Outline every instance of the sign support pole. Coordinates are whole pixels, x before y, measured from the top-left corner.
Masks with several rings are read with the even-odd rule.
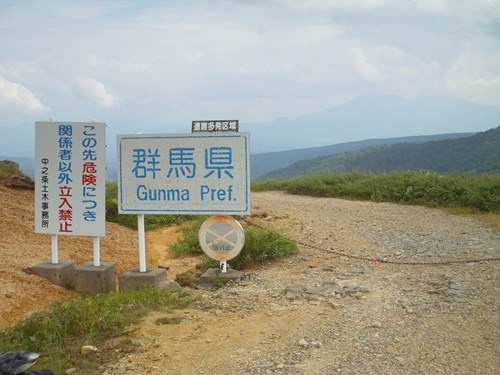
[[[227,271],[227,262],[225,261],[221,261],[220,263],[220,267],[221,273],[226,273]]]
[[[52,264],[58,264],[58,235],[56,234],[52,234]]]
[[[141,272],[146,272],[146,252],[145,239],[144,218],[144,214],[138,214],[138,226],[139,248],[140,271]]]
[[[93,239],[94,258],[94,265],[95,267],[99,267],[100,265],[100,238],[99,236],[95,236]]]

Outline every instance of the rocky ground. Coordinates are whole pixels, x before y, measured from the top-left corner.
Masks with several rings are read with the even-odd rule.
[[[248,219],[257,225],[271,225],[279,228],[300,243],[300,253],[296,256],[245,270],[244,279],[216,291],[191,290],[199,300],[187,310],[153,313],[137,326],[129,328],[136,349],[102,368],[103,375],[136,374],[399,374],[500,374],[499,261],[448,263],[458,261],[500,258],[500,232],[474,217],[450,215],[444,211],[420,207],[291,196],[280,193],[252,194],[253,215]],[[51,300],[69,297],[72,293],[28,272],[32,265],[50,258],[50,236],[34,234],[33,192],[25,187],[9,188],[0,185],[0,298],[0,326],[10,325],[33,312],[45,308]],[[108,222],[106,237],[101,240],[101,261],[115,261],[118,273],[138,267],[137,233]],[[147,233],[148,267],[169,266],[169,279],[199,262],[196,258],[172,259],[167,246],[179,235],[173,228]],[[60,259],[74,259],[78,265],[92,260],[92,238],[60,236]],[[170,316],[179,319],[179,324],[156,325],[156,319]],[[409,264],[383,263],[389,261]]]
[[[253,194],[253,224],[277,226],[301,244],[299,255],[249,269],[241,282],[229,284],[217,291],[192,291],[200,300],[189,309],[170,313],[160,312],[152,314],[136,327],[131,327],[132,335],[138,346],[136,351],[103,368],[104,374],[345,374],[500,374],[499,274],[500,232],[473,217],[452,215],[440,210],[420,207],[292,196],[274,192]],[[155,325],[158,317],[178,317],[180,324]],[[476,261],[494,258],[498,260]]]

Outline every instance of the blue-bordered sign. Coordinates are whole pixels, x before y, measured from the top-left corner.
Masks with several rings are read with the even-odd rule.
[[[119,212],[131,214],[212,214],[219,215],[250,214],[250,156],[249,133],[197,134],[140,134],[118,135],[118,168]]]

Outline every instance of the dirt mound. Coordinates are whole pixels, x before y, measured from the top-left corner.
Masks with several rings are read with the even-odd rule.
[[[25,189],[34,190],[34,182],[31,180],[27,178],[16,176],[14,177],[0,177],[0,185],[11,188],[16,189]]]
[[[32,189],[7,188],[4,183],[11,186],[13,182],[21,178],[0,178],[0,256],[2,260],[0,264],[0,301],[0,327],[10,325],[36,311],[42,310],[51,302],[58,299],[71,296],[73,292],[52,284],[46,280],[30,272],[32,266],[51,259],[51,236],[34,233],[34,193]],[[106,236],[100,240],[102,262],[115,262],[117,275],[125,271],[139,268],[138,241],[137,232],[114,223],[106,222]],[[146,233],[147,249],[147,268],[156,268],[160,265],[169,268],[167,279],[175,279],[176,273],[192,268],[198,262],[197,258],[184,257],[174,260],[169,253],[169,246],[176,241],[181,233],[174,227]],[[77,266],[93,260],[93,238],[77,236],[58,236],[59,259],[70,259],[75,261]]]
[[[62,297],[70,296],[72,292],[52,284],[44,279],[28,272],[34,264],[51,259],[51,236],[34,233],[34,194],[32,190],[14,189],[0,186],[0,256],[2,260],[0,264],[1,281],[0,286],[0,297],[3,302],[0,306],[0,325],[5,326],[25,317],[35,311],[45,308],[49,303]],[[118,272],[138,267],[137,242],[137,235],[135,231],[120,226],[113,223],[106,223],[106,236],[101,239],[101,261],[110,261],[116,263]],[[59,259],[73,259],[78,266],[93,259],[93,239],[89,237],[59,236]]]

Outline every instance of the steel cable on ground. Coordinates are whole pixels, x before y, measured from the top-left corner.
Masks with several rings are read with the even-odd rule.
[[[455,264],[476,263],[485,262],[500,261],[500,258],[467,259],[465,260],[454,260],[435,262],[410,262],[398,261],[375,258],[370,258],[354,255],[347,254],[330,249],[325,249],[316,245],[311,244],[300,241],[294,240],[297,244],[321,251],[327,251],[328,253],[343,257],[364,261],[379,263],[399,265],[423,265],[430,266],[437,265],[435,266],[444,265]],[[239,218],[243,221],[249,225],[254,226],[265,231],[267,229],[262,226],[253,222],[246,218]]]

